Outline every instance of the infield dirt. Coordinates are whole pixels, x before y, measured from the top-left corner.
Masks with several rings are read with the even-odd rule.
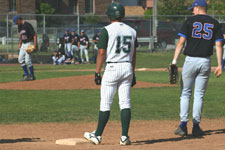
[[[90,143],[87,143],[74,146],[68,146],[56,145],[55,141],[59,139],[76,138],[82,138],[85,131],[91,132],[96,129],[97,123],[42,123],[22,124],[0,125],[0,150],[75,150],[73,149],[80,150],[225,150],[225,118],[223,119],[215,120],[203,120],[201,124],[202,129],[205,131],[205,136],[198,138],[193,138],[190,133],[188,137],[182,138],[174,135],[173,132],[177,127],[180,121],[131,121],[129,135],[133,144],[129,146],[120,146],[119,142],[121,134],[121,127],[120,122],[115,122],[109,121],[109,122],[103,134],[101,145],[94,145]],[[65,77],[23,82],[0,83],[0,89],[7,89],[24,90],[28,89],[39,90],[77,89],[96,89],[100,88],[93,83],[93,75],[87,75],[85,76]],[[169,84],[160,84],[137,81],[135,88],[155,87],[164,86],[172,86]],[[188,128],[189,133],[191,132],[191,123],[190,121]]]
[[[121,134],[121,128],[119,122],[115,122],[109,121],[103,134],[102,141],[102,145],[94,145],[90,143],[87,143],[74,146],[68,146],[56,145],[55,141],[59,139],[74,138],[83,138],[84,131],[92,131],[96,129],[97,123],[46,123],[24,124],[0,125],[0,149],[3,150],[75,150],[143,150],[225,150],[225,127],[224,123],[225,119],[221,119],[219,120],[203,120],[201,126],[204,130],[206,135],[200,138],[193,138],[189,133],[189,137],[182,138],[173,134],[173,132],[177,127],[179,121],[131,121],[129,135],[133,144],[129,146],[120,146],[119,142]],[[188,129],[191,134],[191,123],[189,123]]]

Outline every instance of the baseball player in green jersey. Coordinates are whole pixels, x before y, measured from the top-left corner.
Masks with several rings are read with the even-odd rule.
[[[111,24],[107,26],[101,31],[100,38],[98,44],[98,53],[96,66],[95,81],[97,85],[101,84],[101,96],[100,109],[97,130],[91,133],[87,132],[84,133],[84,137],[89,140],[95,144],[100,144],[102,139],[102,134],[105,127],[108,121],[110,114],[111,105],[116,91],[118,91],[119,100],[119,104],[121,113],[122,135],[120,139],[120,145],[130,145],[131,143],[128,133],[130,123],[131,115],[131,100],[130,96],[131,88],[135,83],[135,77],[134,73],[136,61],[136,50],[137,44],[136,31],[129,26],[121,22],[121,20],[125,15],[125,11],[124,7],[120,3],[112,2],[109,6],[106,12],[107,15],[111,21]],[[102,80],[101,79],[100,71],[105,59],[106,65]]]
[[[215,44],[216,49],[217,61],[218,65],[215,70],[214,74],[218,77],[220,77],[222,73],[222,44],[223,38],[220,24],[213,18],[207,15],[207,4],[205,0],[195,0],[191,8],[188,8],[193,11],[194,16],[189,17],[184,23],[179,33],[180,38],[177,44],[173,59],[172,64],[176,64],[178,58],[183,48],[186,41],[188,42],[183,52],[186,56],[184,64],[182,70],[182,75],[180,103],[180,126],[173,132],[177,135],[184,136],[188,135],[187,125],[189,112],[189,108],[192,90],[194,86],[194,90],[193,113],[192,111],[193,121],[192,136],[202,136],[204,133],[200,127],[201,117],[204,99],[204,94],[205,94],[211,70],[211,59],[210,57],[213,53],[213,48]]]

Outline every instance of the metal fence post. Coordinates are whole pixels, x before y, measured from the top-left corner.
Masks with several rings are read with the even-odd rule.
[[[154,0],[153,3],[154,7],[153,8],[153,18],[152,23],[153,23],[152,27],[153,31],[153,39],[154,41],[153,40],[154,43],[157,42],[158,42],[157,31],[157,23],[158,25],[157,17],[158,13],[157,12],[157,0]],[[153,48],[155,48],[154,44],[153,44]]]
[[[149,25],[150,30],[149,37],[149,45],[150,53],[154,52],[153,51],[153,48],[154,44],[153,46],[154,42],[153,40],[152,36],[153,38],[152,33],[152,23],[151,25],[152,19],[151,18],[152,16],[149,17],[149,20],[150,24],[149,22],[150,27]]]
[[[81,33],[79,32],[80,30],[80,16],[78,12],[77,15],[77,34]]]
[[[9,33],[9,29],[8,31],[9,26],[8,23],[8,19],[9,17],[7,12],[6,19],[7,27],[6,31],[7,29],[6,41],[7,49],[7,53],[9,53],[8,43]]]
[[[43,14],[43,34],[47,33],[46,32],[45,25],[46,27],[45,18],[45,14]]]

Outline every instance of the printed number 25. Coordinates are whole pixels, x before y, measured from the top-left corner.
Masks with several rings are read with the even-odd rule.
[[[193,25],[194,29],[193,27],[192,36],[194,38],[202,38],[208,40],[210,40],[212,37],[213,31],[211,30],[215,27],[214,26],[213,24],[205,23],[203,26],[202,23],[198,22],[195,22]],[[202,33],[202,29],[204,32],[205,33]]]
[[[116,53],[118,53],[119,54],[121,50],[122,49],[124,53],[129,53],[131,49],[131,41],[132,37],[130,36],[121,36],[123,37],[118,36],[117,38]],[[121,40],[122,37],[122,42]]]

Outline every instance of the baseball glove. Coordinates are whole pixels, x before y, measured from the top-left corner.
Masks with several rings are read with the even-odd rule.
[[[27,54],[28,53],[32,53],[35,49],[35,46],[33,45],[29,45],[26,49]]]
[[[179,74],[177,66],[174,64],[170,64],[168,68],[169,74],[169,80],[170,84],[176,84],[179,79]]]
[[[101,77],[100,73],[95,73],[95,81],[96,85],[101,85]]]

